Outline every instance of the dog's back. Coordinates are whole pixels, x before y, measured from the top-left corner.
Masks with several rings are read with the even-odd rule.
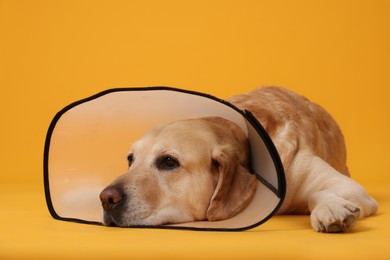
[[[250,92],[232,97],[228,100],[241,109],[246,109],[252,112],[256,118],[260,121],[274,142],[281,155],[284,167],[288,169],[291,165],[293,159],[298,150],[302,150],[306,149],[323,159],[340,172],[346,175],[349,175],[346,164],[346,151],[344,139],[339,127],[331,115],[318,105],[313,103],[306,98],[291,91],[280,87],[263,87]]]

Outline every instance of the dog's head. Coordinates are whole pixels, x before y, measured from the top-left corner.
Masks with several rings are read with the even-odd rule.
[[[185,120],[153,128],[132,146],[132,150],[128,156],[129,166],[128,172],[119,177],[101,192],[100,197],[104,211],[104,224],[120,226],[155,225],[189,222],[200,220],[218,221],[232,217],[247,206],[255,193],[257,181],[253,175],[249,173],[249,145],[246,136],[238,126],[227,120],[217,117]]]

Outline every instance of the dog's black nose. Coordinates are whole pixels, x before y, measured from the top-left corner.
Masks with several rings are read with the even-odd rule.
[[[102,203],[103,208],[107,211],[111,211],[115,209],[117,207],[124,201],[125,195],[122,189],[118,187],[112,186],[107,186],[100,194],[100,199]]]

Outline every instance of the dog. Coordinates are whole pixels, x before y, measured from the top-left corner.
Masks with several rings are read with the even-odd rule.
[[[218,117],[207,117],[177,121],[164,125],[156,126],[135,142],[128,156],[129,168],[127,172],[115,180],[100,193],[103,210],[103,224],[123,227],[145,225],[158,225],[191,222],[204,220],[213,221],[228,219],[243,210],[251,201],[256,191],[257,181],[253,174],[250,174],[249,145],[247,138],[240,128],[231,121]],[[263,87],[250,92],[231,97],[228,101],[240,109],[250,111],[262,125],[272,139],[279,154],[285,171],[287,187],[286,197],[277,214],[310,214],[311,227],[318,232],[344,232],[350,229],[358,219],[373,215],[377,210],[378,205],[357,182],[351,179],[346,164],[346,149],[343,135],[335,120],[322,108],[300,95],[281,87]]]

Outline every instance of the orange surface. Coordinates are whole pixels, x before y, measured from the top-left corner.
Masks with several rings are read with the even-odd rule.
[[[0,117],[1,121],[0,136],[1,165],[0,180],[0,259],[121,258],[205,258],[236,259],[241,256],[248,258],[327,258],[332,257],[362,259],[390,259],[390,223],[389,157],[390,107],[390,2],[384,0],[340,1],[148,1],[44,1],[0,0]],[[110,87],[165,85],[205,92],[223,98],[264,85],[280,85],[301,93],[328,109],[340,124],[346,138],[349,154],[348,162],[352,175],[381,203],[378,215],[359,222],[353,232],[346,234],[319,234],[311,231],[307,216],[280,216],[253,230],[239,233],[199,232],[148,229],[142,230],[112,228],[63,222],[52,219],[46,209],[42,183],[43,146],[47,129],[55,113],[70,103]]]

